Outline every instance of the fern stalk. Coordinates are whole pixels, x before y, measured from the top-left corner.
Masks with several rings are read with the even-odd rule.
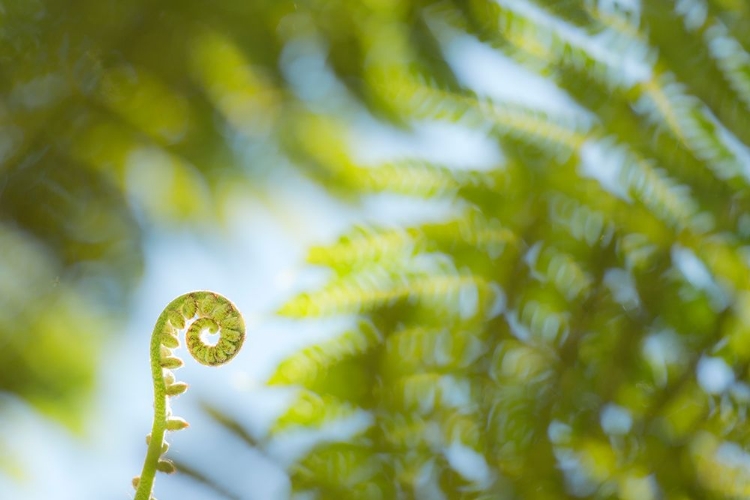
[[[244,321],[236,307],[225,297],[209,291],[196,291],[179,296],[167,305],[158,318],[153,331],[150,346],[151,369],[154,388],[154,416],[151,434],[147,438],[148,448],[141,475],[133,479],[133,484],[136,489],[135,500],[150,500],[157,471],[172,473],[176,470],[171,461],[163,458],[168,448],[164,438],[166,432],[180,430],[188,427],[188,422],[178,417],[173,417],[169,411],[168,398],[185,392],[187,384],[175,381],[171,371],[183,365],[179,358],[172,356],[172,349],[179,347],[177,331],[187,328],[186,341],[188,349],[195,360],[204,365],[217,366],[230,361],[241,348],[245,335]],[[207,344],[201,337],[204,331],[220,335],[216,345]]]

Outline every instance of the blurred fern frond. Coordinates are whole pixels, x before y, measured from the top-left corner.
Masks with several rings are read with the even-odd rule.
[[[418,62],[395,62],[373,70],[372,90],[403,122],[427,120],[456,124],[492,138],[507,160],[485,171],[440,166],[424,158],[394,159],[379,166],[348,166],[351,185],[365,191],[454,201],[465,214],[449,221],[398,228],[358,228],[335,243],[311,249],[308,261],[336,271],[329,284],[291,299],[279,312],[307,321],[322,315],[356,315],[379,334],[348,333],[305,348],[282,362],[272,380],[349,400],[371,416],[371,423],[356,445],[326,441],[310,451],[291,472],[294,488],[314,497],[367,498],[648,498],[705,496],[724,499],[743,494],[744,481],[722,457],[721,445],[739,451],[750,444],[744,432],[747,349],[737,349],[747,325],[743,308],[748,271],[746,226],[748,149],[745,73],[748,42],[737,30],[743,16],[718,2],[514,2],[479,0],[468,2],[432,2],[416,8],[456,78],[438,78]],[[566,100],[548,106],[519,89],[489,93],[475,89],[478,81],[454,56],[455,45],[469,44],[516,68],[509,78],[525,73],[553,84]],[[729,371],[720,388],[708,382],[707,367]],[[678,51],[671,36],[696,49]],[[359,390],[340,391],[347,376]],[[697,79],[695,61],[711,79]]]

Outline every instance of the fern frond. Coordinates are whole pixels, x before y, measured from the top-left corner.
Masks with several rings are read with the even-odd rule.
[[[524,291],[519,303],[517,313],[517,321],[521,329],[517,331],[517,336],[523,340],[552,346],[563,344],[570,332],[570,324],[571,314],[563,296],[557,293],[554,289],[530,283]]]
[[[714,21],[710,28],[705,30],[704,37],[711,53],[720,69],[736,93],[740,100],[744,103],[746,110],[750,110],[750,55],[737,40],[731,37],[726,27],[720,21]]]
[[[445,494],[439,483],[441,473],[444,469],[444,465],[431,453],[421,450],[411,450],[393,458],[396,463],[396,479],[408,495],[419,498],[443,498]]]
[[[547,379],[531,384],[507,384],[491,387],[484,398],[488,401],[487,420],[485,431],[491,449],[489,453],[495,466],[505,477],[524,477],[524,467],[531,465],[526,461],[527,453],[537,445],[544,446],[545,436],[547,432],[546,426],[541,426],[532,419],[523,418],[523,415],[535,415],[545,406],[556,387]]]
[[[300,295],[285,304],[278,313],[292,317],[307,317],[370,312],[378,308],[392,305],[399,301],[432,305],[440,305],[453,311],[461,317],[473,317],[486,313],[495,298],[496,290],[491,284],[478,276],[462,273],[419,275],[420,274],[387,272],[382,269],[373,269],[342,278],[329,284],[321,290]]]
[[[505,133],[517,138],[528,140],[560,152],[576,150],[583,144],[588,127],[585,121],[574,116],[555,116],[511,103],[498,103],[482,99],[469,95],[461,95],[434,87],[420,79],[404,75],[401,79],[391,82],[397,94],[402,109],[415,117],[450,121],[481,129],[490,127],[501,133]]]
[[[486,255],[491,259],[496,259],[502,255],[507,246],[520,246],[519,237],[496,219],[488,217],[475,210],[468,210],[456,218],[443,223],[430,224],[404,229],[387,229],[356,227],[350,233],[343,235],[335,244],[312,247],[308,254],[308,263],[325,265],[337,271],[341,275],[362,271],[366,268],[377,266],[389,266],[394,269],[402,267],[404,262],[408,262],[417,255],[440,251],[450,251],[462,246],[472,248]]]
[[[378,415],[379,427],[385,444],[397,452],[412,450],[438,450],[442,443],[442,439],[440,425],[436,420],[428,419],[412,413],[383,413]]]
[[[356,328],[346,331],[342,334],[303,349],[280,363],[267,382],[271,385],[282,385],[299,384],[310,389],[328,368],[342,360],[364,354],[382,342],[382,336],[372,324],[366,321],[360,321]]]
[[[437,248],[442,251],[453,252],[463,245],[479,251],[494,260],[503,255],[507,247],[519,248],[523,245],[518,235],[510,229],[502,224],[499,219],[485,215],[476,210],[467,210],[462,216],[442,224],[426,224],[421,227],[422,232],[428,239],[437,243]]]
[[[750,162],[750,150],[735,137],[733,133],[724,127],[707,107],[694,97],[686,93],[684,86],[677,82],[670,73],[663,73],[643,85],[643,91],[640,98],[635,104],[637,111],[655,123],[663,123],[681,142],[710,168],[718,178],[725,180],[740,177],[747,181],[750,177],[750,171],[747,166]]]
[[[500,386],[532,384],[550,377],[554,368],[558,362],[555,351],[542,345],[535,345],[513,339],[507,339],[498,344],[493,355],[488,373],[491,379]]]
[[[325,265],[341,273],[346,273],[366,266],[386,264],[398,259],[408,258],[424,249],[424,243],[416,230],[392,229],[381,229],[361,227],[356,227],[349,234],[343,235],[335,244],[324,246],[316,246],[311,248],[308,253],[307,261],[312,264]]]
[[[358,228],[331,245],[313,248],[307,261],[334,269],[335,277],[323,288],[293,298],[280,312],[297,318],[344,314],[366,317],[382,334],[350,332],[304,349],[282,362],[270,383],[303,385],[312,395],[373,419],[365,440],[312,450],[292,473],[296,484],[318,498],[383,498],[382,480],[393,485],[388,498],[557,498],[565,494],[587,497],[655,498],[661,489],[728,494],[702,477],[684,490],[663,465],[647,458],[654,441],[671,446],[686,442],[698,428],[746,443],[750,434],[731,430],[742,425],[734,370],[723,394],[699,386],[701,357],[718,356],[733,368],[750,358],[742,313],[750,283],[745,246],[748,204],[742,189],[750,178],[750,154],[739,113],[721,105],[721,93],[750,93],[750,57],[720,9],[694,10],[701,0],[657,3],[511,0],[474,0],[465,6],[445,1],[416,13],[447,55],[454,40],[478,39],[558,86],[564,107],[548,109],[504,90],[491,99],[471,91],[470,78],[449,83],[404,60],[390,63],[380,53],[367,72],[376,98],[386,100],[402,121],[435,120],[470,129],[496,141],[508,162],[489,171],[462,171],[414,158],[361,168],[335,150],[325,151],[322,131],[307,138],[320,161],[326,160],[348,184],[362,191],[455,199],[466,211],[452,219],[405,228]],[[702,85],[686,70],[692,54],[680,54],[667,39],[670,25],[683,42],[685,29],[694,33],[691,48],[705,49],[694,60],[712,63],[710,77],[724,76],[728,83]],[[360,384],[368,397],[337,390],[345,383]],[[293,417],[317,427],[336,418]],[[692,359],[678,361],[674,351],[692,352]],[[662,342],[674,330],[680,341]],[[655,429],[644,442],[643,429]],[[548,471],[537,482],[536,470]],[[700,399],[695,408],[680,409]]]
[[[555,193],[550,196],[548,203],[548,212],[550,223],[562,226],[573,238],[584,242],[589,246],[609,244],[615,233],[615,226],[610,219],[607,214],[581,203],[579,200],[559,193]]]
[[[447,375],[431,372],[410,375],[400,378],[384,387],[382,397],[392,407],[408,413],[414,412],[419,415],[427,415],[434,411],[450,409],[470,411],[472,404],[472,386],[469,378],[457,375]]]
[[[654,214],[665,220],[669,226],[677,229],[690,226],[692,218],[698,211],[697,203],[691,198],[687,187],[679,185],[662,171],[656,168],[627,148],[617,144],[611,139],[588,142],[582,149],[581,154],[584,171],[593,171],[595,176],[603,179],[604,187],[621,196],[634,198],[641,202]],[[600,174],[601,169],[607,169]]]
[[[380,416],[383,435],[391,450],[387,460],[395,464],[396,478],[406,491],[416,495],[427,494],[431,498],[441,489],[451,492],[461,492],[461,498],[491,498],[492,486],[496,478],[486,458],[483,442],[483,431],[484,425],[478,415],[448,410],[426,416],[394,414]]]
[[[468,96],[457,99],[454,93],[449,93],[415,83],[411,83],[412,110],[416,112],[424,108],[434,111],[432,118],[452,117],[483,116],[502,132],[511,134],[520,140],[549,148],[550,154],[576,154],[580,156],[583,170],[590,173],[616,194],[623,196],[633,195],[665,220],[670,226],[679,228],[689,225],[697,210],[696,204],[689,196],[685,187],[680,186],[646,161],[608,138],[594,139],[587,138],[585,134],[596,136],[602,133],[599,127],[592,127],[569,117],[553,117],[545,113],[522,108],[516,105],[484,102]],[[600,165],[606,160],[607,166]]]
[[[333,443],[317,448],[300,462],[292,466],[291,475],[294,482],[303,488],[322,488],[330,494],[337,492],[340,498],[387,498],[381,489],[385,486],[382,475],[383,463],[372,451],[370,447],[355,443]]]
[[[639,2],[626,3],[620,2],[606,2],[597,1],[593,2],[584,2],[582,8],[598,19],[603,24],[627,36],[634,38],[638,36],[638,29],[641,22],[642,11],[642,7]]]
[[[499,18],[500,34],[512,44],[544,60],[567,64],[587,72],[611,88],[630,88],[640,82],[648,80],[651,75],[654,56],[650,47],[641,41],[614,30],[602,26],[593,34],[556,17],[532,1],[512,2],[503,0],[493,9]]]
[[[748,174],[743,166],[750,160],[750,151],[728,128],[724,126],[700,100],[688,94],[671,73],[655,70],[656,58],[650,54],[641,34],[634,35],[631,29],[627,36],[603,29],[596,35],[591,37],[555,18],[529,2],[518,2],[507,5],[501,2],[498,15],[507,17],[511,25],[517,24],[518,18],[523,19],[520,25],[525,27],[520,39],[527,43],[529,38],[536,37],[543,41],[533,47],[536,54],[541,47],[547,47],[539,57],[586,71],[586,74],[615,88],[623,89],[638,88],[635,99],[628,97],[639,114],[668,129],[689,150],[708,165],[721,180],[739,176],[748,179]],[[605,71],[597,72],[595,68],[611,63],[614,73]],[[566,47],[570,49],[556,56],[552,48]],[[623,80],[624,73],[631,70],[634,74]],[[635,50],[631,56],[627,55],[627,50]],[[594,61],[592,66],[585,61]],[[548,34],[543,28],[547,29],[553,34]]]
[[[586,298],[592,290],[594,281],[590,274],[585,270],[581,264],[570,255],[552,246],[541,246],[538,242],[532,250],[527,253],[527,263],[537,278],[544,282],[550,281],[560,293],[564,295],[568,301],[574,301]]]
[[[408,159],[360,169],[355,181],[358,188],[366,192],[387,192],[428,198],[428,197],[452,195],[457,194],[460,190],[469,188],[491,190],[496,188],[499,183],[498,179],[502,174],[502,169],[487,171],[458,170],[415,159]]]
[[[270,430],[271,434],[276,434],[280,432],[295,428],[320,427],[345,418],[354,416],[359,410],[346,402],[332,396],[324,395],[319,395],[307,390],[300,390],[297,397],[286,411],[276,421]]]
[[[436,328],[417,327],[401,330],[388,336],[385,345],[382,370],[385,375],[394,377],[416,373],[426,370],[437,372],[454,372],[465,369],[478,359],[484,352],[486,348],[481,340],[482,333],[464,330],[460,324]]]
[[[329,284],[319,291],[304,293],[287,302],[279,311],[280,315],[302,318],[312,316],[321,316],[363,312],[392,303],[409,293],[405,286],[399,286],[398,281],[404,280],[381,269],[374,269],[347,276]]]
[[[418,451],[431,451],[435,453],[442,453],[451,446],[456,445],[464,446],[481,454],[485,453],[486,444],[482,438],[485,425],[478,414],[448,409],[444,412],[438,411],[426,417],[411,413],[399,413],[379,414],[378,418],[381,423],[381,431],[386,443],[390,446],[394,454],[399,454],[413,450]]]

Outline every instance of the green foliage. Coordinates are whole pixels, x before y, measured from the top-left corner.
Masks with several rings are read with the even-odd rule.
[[[153,500],[152,492],[156,472],[173,473],[177,470],[173,462],[163,457],[170,447],[165,440],[165,432],[184,430],[190,425],[184,419],[170,415],[169,398],[182,394],[187,390],[187,383],[176,382],[173,372],[164,364],[181,366],[181,360],[172,355],[172,349],[179,347],[178,330],[185,330],[187,348],[194,359],[203,365],[214,366],[223,364],[235,357],[244,342],[245,332],[244,321],[241,314],[229,300],[217,293],[206,291],[196,291],[181,295],[170,302],[160,315],[153,329],[150,347],[151,369],[154,388],[154,414],[152,430],[146,439],[148,448],[141,475],[133,478],[133,486],[136,491],[135,500]],[[218,335],[218,340],[213,345],[202,338],[205,333]]]
[[[417,7],[421,19],[442,47],[460,36],[474,36],[521,65],[553,81],[578,103],[568,114],[538,109],[515,101],[480,97],[430,68],[411,45],[381,68],[372,62],[371,92],[404,122],[423,119],[446,121],[490,133],[508,160],[490,171],[475,172],[449,168],[416,158],[341,170],[360,191],[459,200],[463,214],[454,220],[405,228],[356,228],[329,246],[311,248],[308,262],[331,268],[335,273],[328,285],[290,299],[278,313],[305,321],[324,316],[357,315],[357,327],[305,348],[282,361],[268,383],[301,386],[305,391],[271,429],[270,440],[292,424],[316,428],[324,422],[334,425],[356,408],[369,413],[369,425],[343,441],[325,439],[290,469],[294,489],[317,498],[629,498],[734,498],[746,495],[748,478],[738,463],[746,458],[746,339],[747,242],[748,118],[746,74],[749,47],[740,28],[747,15],[710,2],[514,2],[478,0],[465,4],[446,2]],[[731,367],[731,377],[724,387],[714,388],[705,380],[705,363]],[[389,25],[389,48],[408,38],[410,26]]]
[[[37,409],[79,432],[83,429],[79,410],[88,392],[95,385],[96,353],[100,342],[95,332],[111,328],[112,322],[100,313],[88,309],[91,303],[81,291],[61,282],[62,266],[52,253],[30,235],[0,221],[0,332],[4,332],[0,339],[0,390],[23,397]],[[80,341],[71,349],[71,331]]]
[[[227,192],[270,191],[271,181],[290,165],[353,204],[362,196],[384,194],[449,202],[456,209],[442,221],[402,227],[356,226],[332,244],[310,248],[308,263],[332,270],[328,284],[291,298],[278,314],[305,322],[332,316],[352,318],[350,327],[288,356],[268,377],[270,387],[296,386],[296,397],[261,440],[215,408],[207,412],[249,447],[263,448],[290,433],[335,428],[343,422],[364,422],[351,436],[324,439],[287,468],[295,494],[303,498],[625,498],[735,498],[747,496],[750,317],[748,247],[750,235],[750,8],[740,0],[586,0],[234,1],[201,2],[83,0],[75,2],[16,1],[3,6],[0,40],[5,71],[0,132],[0,387],[75,425],[78,403],[93,380],[97,333],[111,329],[105,318],[125,299],[141,271],[143,228],[221,226]],[[350,151],[350,129],[363,115],[405,133],[425,122],[443,122],[482,134],[501,149],[503,160],[487,170],[464,169],[414,155],[365,166]],[[468,40],[554,85],[570,100],[563,106],[481,94],[456,67],[451,48]],[[165,315],[152,354],[158,400],[185,392],[169,372],[183,363],[169,351],[179,344],[175,331],[204,307],[190,300]],[[157,435],[148,470],[173,470]],[[165,430],[185,427],[164,409],[157,419]],[[725,372],[724,383],[712,386],[706,365]],[[205,473],[179,464],[194,477],[221,490]],[[232,356],[210,350],[203,362],[212,365]],[[227,324],[227,344],[237,345],[236,325]]]

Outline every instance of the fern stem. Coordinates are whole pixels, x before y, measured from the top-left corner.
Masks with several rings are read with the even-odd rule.
[[[188,426],[187,422],[179,418],[168,416],[168,398],[186,391],[186,384],[175,382],[170,369],[177,369],[182,363],[180,359],[172,356],[172,349],[178,347],[177,331],[187,328],[186,339],[188,349],[195,360],[204,365],[215,366],[228,362],[236,355],[243,343],[245,334],[244,322],[240,313],[230,301],[221,295],[207,291],[196,291],[179,296],[167,305],[158,318],[151,337],[150,350],[151,369],[154,388],[154,416],[151,434],[147,439],[148,447],[140,477],[133,480],[136,488],[135,500],[150,500],[157,470],[173,473],[174,465],[162,457],[166,450],[165,433],[169,430],[179,430]],[[205,330],[220,336],[218,342],[213,345],[207,343],[200,337]]]

